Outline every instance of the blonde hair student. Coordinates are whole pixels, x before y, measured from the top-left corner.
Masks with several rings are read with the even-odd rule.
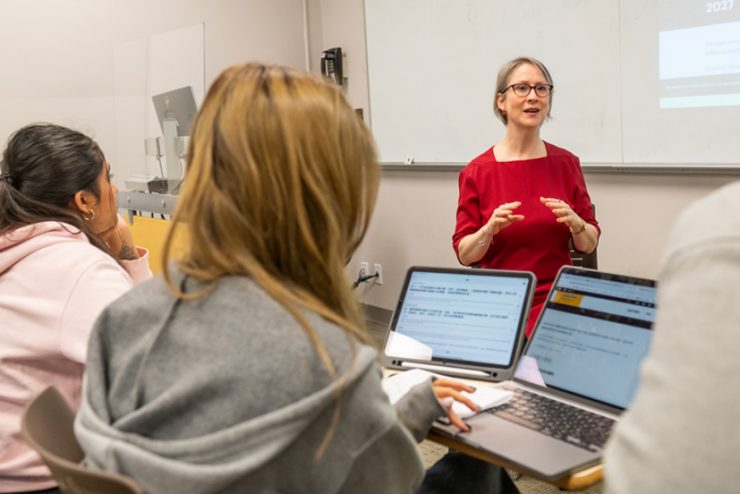
[[[173,221],[189,233],[189,250],[179,259],[172,254],[172,232],[166,242],[164,276],[136,289],[110,306],[98,321],[91,341],[82,407],[76,423],[76,433],[91,465],[131,475],[149,492],[296,492],[409,493],[421,484],[425,472],[414,443],[424,437],[434,419],[446,413],[461,429],[467,426],[438,400],[447,396],[475,407],[461,392],[472,387],[444,379],[421,383],[392,407],[381,388],[375,350],[368,345],[362,315],[343,268],[366,232],[375,200],[379,174],[372,136],[335,86],[320,78],[292,68],[251,63],[227,68],[212,84],[194,124],[184,185]]]
[[[331,363],[299,308],[308,309],[333,322],[361,340],[366,341],[361,313],[346,279],[344,265],[364,237],[375,201],[379,174],[373,141],[367,128],[351,109],[340,93],[320,80],[286,69],[261,65],[247,65],[226,69],[212,86],[198,118],[191,141],[188,174],[199,179],[187,181],[173,223],[186,222],[192,242],[191,250],[178,265],[182,272],[202,282],[211,283],[226,275],[245,275],[252,278],[298,320],[314,341],[325,364],[331,369]],[[164,272],[171,257],[173,228],[165,243]]]

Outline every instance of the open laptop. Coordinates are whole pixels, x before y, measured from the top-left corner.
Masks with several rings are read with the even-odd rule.
[[[656,290],[655,281],[567,266],[560,270],[512,379],[498,385],[512,390],[515,394],[506,404],[477,415],[467,421],[472,430],[462,434],[456,428],[437,424],[435,430],[499,459],[518,470],[548,480],[556,479],[600,462],[603,446],[619,414],[629,406],[638,385],[639,367],[650,345],[655,314]]]
[[[402,369],[421,368],[440,373],[486,380],[499,381],[511,378],[524,338],[524,330],[535,282],[533,273],[484,269],[441,268],[414,266],[408,269],[395,311],[387,332],[381,360],[386,367]]]

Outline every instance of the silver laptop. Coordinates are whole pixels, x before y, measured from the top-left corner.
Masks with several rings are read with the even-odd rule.
[[[461,433],[451,426],[435,425],[435,430],[495,457],[523,472],[548,480],[559,478],[600,462],[603,447],[619,414],[629,406],[637,388],[640,365],[649,348],[655,316],[656,288],[655,281],[573,267],[563,267],[559,272],[535,327],[532,337],[518,363],[513,380],[498,385],[513,390],[514,396],[506,404],[469,419],[470,433]]]
[[[530,272],[412,266],[408,269],[405,280],[386,338],[381,359],[386,367],[401,369],[422,368],[445,374],[486,380],[499,381],[511,378],[524,339],[524,330],[536,279]]]

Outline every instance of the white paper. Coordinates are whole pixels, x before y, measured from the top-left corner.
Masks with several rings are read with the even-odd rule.
[[[483,411],[506,403],[512,397],[512,392],[503,389],[487,386],[476,386],[476,390],[473,394],[463,391],[462,394],[468,397]],[[471,410],[463,403],[455,401],[453,404],[452,409],[463,419],[470,417],[478,413]]]
[[[515,377],[537,385],[546,386],[538,367],[536,359],[530,356],[523,355],[520,359],[515,372]]]
[[[393,356],[411,359],[432,361],[432,348],[415,339],[399,333],[395,331],[391,331],[388,337],[388,341],[385,348],[385,354],[389,356]]]

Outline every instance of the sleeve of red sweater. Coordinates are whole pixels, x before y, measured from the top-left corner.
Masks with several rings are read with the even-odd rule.
[[[601,231],[599,224],[596,218],[593,206],[587,190],[584,177],[580,165],[580,161],[576,157],[576,165],[573,169],[573,178],[574,190],[573,195],[574,199],[573,204],[573,210],[585,221],[595,227],[600,235]]]
[[[459,197],[456,218],[456,227],[452,239],[454,249],[459,258],[458,247],[461,239],[477,231],[482,225],[484,220],[481,218],[479,200],[478,189],[469,166],[461,171],[459,178]]]

